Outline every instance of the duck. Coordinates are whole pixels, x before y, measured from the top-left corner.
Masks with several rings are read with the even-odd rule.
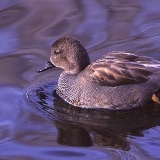
[[[113,51],[103,55],[103,56],[94,62],[90,63],[90,59],[86,49],[79,40],[73,37],[62,37],[57,40],[52,44],[50,60],[40,69],[36,72],[42,72],[54,67],[57,67],[63,69],[63,72],[60,74],[56,90],[56,94],[65,101],[70,104],[77,107],[86,108],[102,108],[112,110],[121,110],[130,109],[146,105],[151,99],[157,103],[159,103],[160,95],[160,61],[154,59],[143,55],[121,51]]]

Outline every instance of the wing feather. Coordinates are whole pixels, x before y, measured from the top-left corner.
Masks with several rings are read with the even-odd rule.
[[[149,69],[142,64],[137,62],[136,59],[140,59],[138,55],[121,52],[115,52],[104,56],[100,59],[91,64],[90,67],[91,72],[90,73],[90,78],[93,83],[98,83],[99,85],[108,86],[116,86],[128,84],[136,84],[143,83],[147,81],[148,81],[149,77],[152,73],[148,70]]]

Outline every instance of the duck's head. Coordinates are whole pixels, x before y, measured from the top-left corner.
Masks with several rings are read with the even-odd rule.
[[[86,50],[83,46],[77,39],[70,37],[65,37],[59,39],[52,44],[50,61],[46,63],[46,65],[41,69],[37,71],[40,72],[41,72],[53,67],[55,66],[64,69],[66,73],[71,74],[79,73],[80,72],[88,66],[90,62],[89,57]]]

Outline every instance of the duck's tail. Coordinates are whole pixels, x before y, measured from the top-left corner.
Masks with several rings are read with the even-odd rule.
[[[160,89],[154,93],[151,98],[153,101],[159,104],[160,104]]]

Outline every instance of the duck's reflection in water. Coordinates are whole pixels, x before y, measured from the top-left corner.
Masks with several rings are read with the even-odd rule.
[[[54,121],[58,131],[57,143],[64,145],[79,146],[90,146],[95,145],[112,147],[113,148],[117,148],[125,150],[129,150],[130,146],[129,147],[129,142],[127,139],[130,135],[137,136],[143,136],[143,131],[144,131],[153,127],[160,125],[160,107],[151,102],[149,102],[147,106],[134,109],[130,110],[121,111],[113,111],[105,109],[85,109],[77,107],[70,105],[56,95],[55,92],[53,94],[53,89],[55,86],[54,82],[49,84],[44,84],[36,87],[32,87],[27,93],[28,98],[34,108],[35,108],[41,113]]]
[[[72,124],[67,123],[60,121],[55,120],[55,123],[58,130],[57,143],[64,145],[79,146],[92,146],[92,144],[93,144],[90,136],[88,131],[85,129],[79,126]]]

